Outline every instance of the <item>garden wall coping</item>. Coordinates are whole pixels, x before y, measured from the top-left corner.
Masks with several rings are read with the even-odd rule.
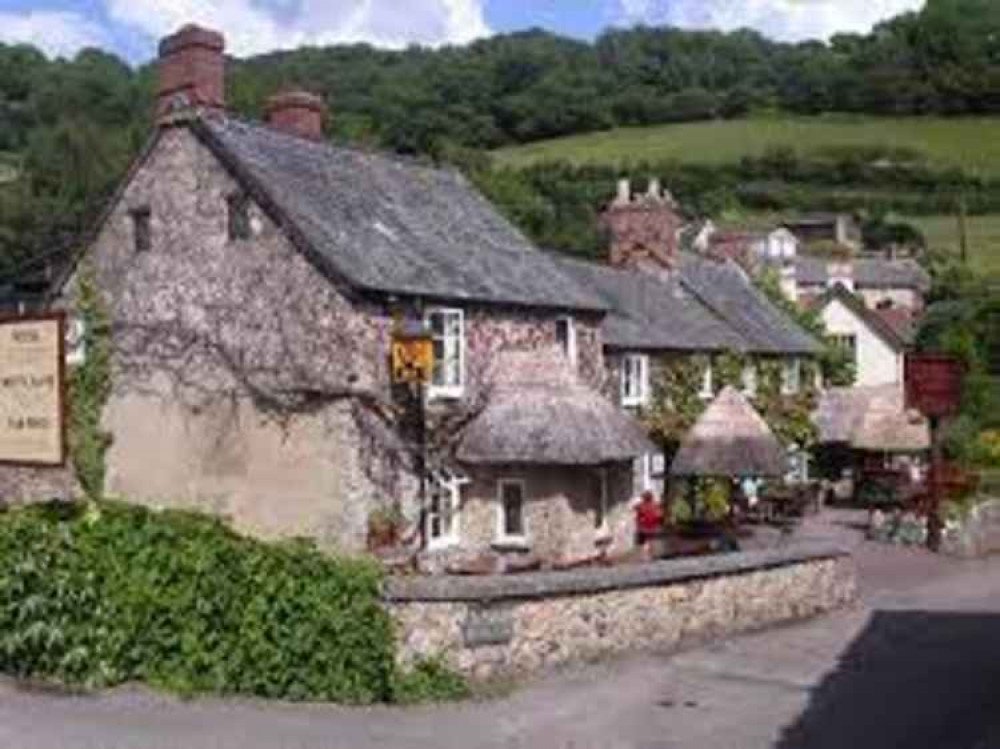
[[[542,572],[474,577],[470,576],[396,577],[387,580],[384,590],[385,601],[399,604],[425,602],[491,602],[505,600],[520,600],[591,594],[611,591],[687,582],[748,573],[850,556],[850,552],[843,547],[827,542],[802,542],[779,549],[747,552],[610,567],[597,567],[568,571]]]

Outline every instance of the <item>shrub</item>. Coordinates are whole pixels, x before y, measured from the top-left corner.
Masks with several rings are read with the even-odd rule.
[[[408,700],[415,691],[430,697],[438,683],[422,672],[409,681],[395,672],[393,626],[380,600],[381,574],[372,562],[329,558],[304,542],[267,544],[237,536],[216,520],[181,512],[160,513],[104,502],[87,510],[67,506],[26,508],[0,516],[0,672],[100,688],[136,679],[184,693],[212,692],[286,699],[368,703],[393,699],[399,682]]]

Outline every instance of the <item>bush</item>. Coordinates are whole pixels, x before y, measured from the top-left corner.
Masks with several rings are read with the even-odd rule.
[[[286,699],[367,703],[392,700],[402,676],[395,672],[393,626],[380,600],[381,571],[371,562],[329,558],[303,542],[267,544],[237,536],[216,520],[181,512],[158,513],[117,504],[100,504],[85,511],[78,507],[33,507],[0,515],[0,672],[99,688],[137,679],[183,693],[213,692]]]

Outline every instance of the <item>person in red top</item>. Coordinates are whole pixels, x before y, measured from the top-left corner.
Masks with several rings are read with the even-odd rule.
[[[651,491],[644,491],[639,502],[635,507],[636,521],[636,536],[638,546],[644,546],[649,540],[663,536],[664,528],[664,513],[662,505]]]

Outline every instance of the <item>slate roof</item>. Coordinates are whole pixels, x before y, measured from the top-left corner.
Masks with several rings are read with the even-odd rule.
[[[892,261],[878,258],[857,258],[853,260],[855,285],[861,288],[909,288],[926,293],[930,288],[930,278],[924,269],[913,259],[904,259]],[[825,285],[829,280],[828,259],[814,256],[800,255],[795,260],[798,284]]]
[[[789,317],[772,304],[762,292],[756,288],[743,271],[732,262],[720,263],[690,253],[681,253],[680,276],[683,284],[707,306],[735,330],[746,342],[746,351],[765,354],[817,354],[821,348],[820,344]]]
[[[550,257],[536,248],[457,172],[435,168],[393,156],[309,141],[230,117],[195,119],[191,127],[264,205],[275,211],[325,270],[355,289],[451,300],[488,302],[574,310],[604,310],[602,300],[575,283]]]
[[[611,309],[603,328],[605,346],[623,350],[664,350],[713,352],[736,351],[763,354],[816,354],[820,348],[817,342],[771,304],[738,267],[730,263],[723,264],[681,252],[682,261],[679,272],[668,280],[589,262],[563,258],[559,261],[583,285],[598,293]]]
[[[735,331],[687,290],[678,278],[665,281],[640,272],[616,269],[603,264],[567,258],[557,258],[579,283],[599,295],[611,310],[605,319],[602,332],[605,345],[611,348],[626,350],[668,350],[704,352],[745,349],[747,343]]]

